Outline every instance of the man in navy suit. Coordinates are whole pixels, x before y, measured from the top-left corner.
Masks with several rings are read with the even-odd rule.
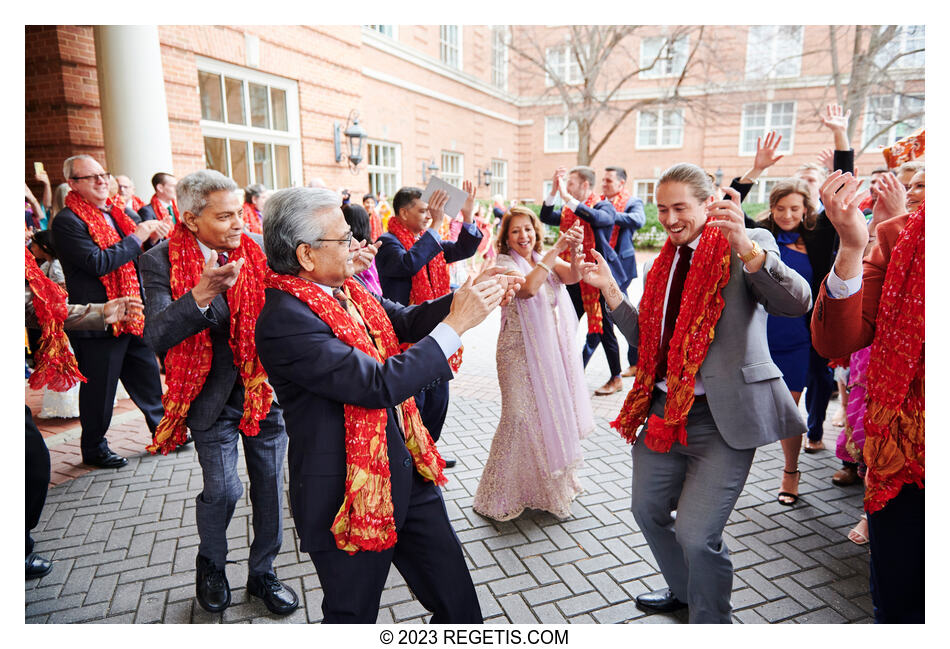
[[[620,284],[627,282],[627,276],[617,252],[609,243],[616,220],[616,211],[610,200],[596,200],[593,190],[596,179],[594,170],[586,166],[577,166],[566,172],[563,167],[557,169],[554,175],[551,192],[545,199],[539,215],[541,221],[549,225],[560,226],[565,212],[574,214],[593,230],[594,249],[604,257],[616,281]],[[601,295],[599,299],[603,334],[590,333],[581,354],[585,367],[596,346],[595,341],[602,341],[611,375],[607,382],[595,391],[595,395],[609,395],[622,389],[619,347],[608,310]],[[585,313],[580,283],[566,287],[579,317]],[[564,203],[564,209],[560,212],[554,210],[553,203],[559,193]]]
[[[374,623],[377,619],[380,597],[392,562],[420,602],[433,613],[432,622],[479,623],[483,618],[459,542],[450,524],[440,489],[416,470],[406,439],[402,403],[428,385],[453,378],[448,359],[460,346],[459,334],[481,322],[502,299],[503,283],[492,280],[464,286],[455,292],[410,308],[384,298],[378,298],[399,341],[415,343],[407,350],[380,361],[340,339],[304,299],[278,288],[268,288],[256,329],[257,351],[283,408],[289,438],[290,500],[301,551],[310,554],[322,586],[324,622]],[[375,246],[359,249],[342,214],[340,196],[328,189],[294,188],[276,191],[265,205],[264,247],[269,267],[280,277],[304,279],[296,284],[342,299],[341,285],[371,261]],[[345,403],[373,410],[385,409],[385,439],[396,542],[385,550],[347,552],[339,548],[331,527],[345,497],[350,422],[344,419]],[[347,319],[372,341],[375,331],[347,308]]]
[[[103,468],[120,468],[128,462],[109,448],[105,436],[111,422],[114,400],[119,378],[143,414],[147,425],[153,433],[164,413],[161,401],[162,387],[155,355],[138,335],[123,333],[117,337],[112,331],[76,331],[69,334],[80,372],[88,379],[80,385],[79,400],[82,459],[84,463]],[[135,263],[143,251],[143,245],[156,241],[167,234],[167,227],[161,220],[142,220],[128,207],[124,213],[136,224],[132,233],[126,234],[116,224],[107,200],[110,176],[92,156],[77,154],[64,162],[64,174],[70,187],[107,227],[116,229],[120,241],[103,249],[93,239],[87,224],[70,208],[64,208],[54,218],[52,228],[54,240],[64,272],[70,301],[74,303],[103,303],[109,300],[102,278],[130,262]]]
[[[152,202],[157,200],[166,213],[163,217],[168,216],[172,217],[171,222],[175,223],[177,219],[176,209],[177,205],[175,206],[177,181],[173,175],[164,172],[160,172],[153,175],[151,182],[154,190],[154,194],[150,202],[144,204],[138,211],[139,216],[144,220],[156,218],[155,210],[153,206]]]
[[[412,303],[410,297],[414,275],[424,272],[429,282],[433,281],[427,265],[442,252],[446,264],[467,259],[475,254],[483,236],[473,222],[474,186],[466,180],[463,188],[470,194],[462,210],[463,222],[457,241],[442,240],[438,234],[446,216],[443,209],[449,196],[443,191],[434,192],[428,203],[421,199],[422,191],[413,187],[404,187],[397,191],[392,202],[395,219],[407,229],[416,240],[409,249],[391,232],[383,233],[379,239],[380,245],[376,263],[384,298],[408,306]],[[424,422],[435,442],[440,438],[449,403],[449,390],[447,382],[439,381],[415,395]],[[447,466],[454,466],[456,460],[447,460]]]

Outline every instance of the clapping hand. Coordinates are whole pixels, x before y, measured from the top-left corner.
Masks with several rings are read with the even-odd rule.
[[[357,274],[369,268],[378,251],[381,244],[379,242],[367,244],[365,240],[358,241],[359,248],[353,253],[353,266]]]
[[[449,313],[443,322],[449,325],[460,335],[469,329],[481,323],[494,308],[500,305],[506,291],[496,278],[475,284],[470,276],[463,285],[454,293]]]
[[[583,244],[584,233],[582,223],[577,221],[567,230],[561,233],[554,246],[559,253],[565,250],[572,249],[579,244]]]
[[[143,302],[139,296],[126,296],[113,299],[105,303],[103,313],[106,324],[113,324],[122,321],[130,321],[138,317],[142,317],[144,312]]]
[[[245,260],[243,257],[236,261],[232,261],[218,267],[216,255],[212,254],[204,265],[202,274],[197,285],[192,290],[192,295],[199,307],[205,307],[219,294],[224,293],[235,284]]]

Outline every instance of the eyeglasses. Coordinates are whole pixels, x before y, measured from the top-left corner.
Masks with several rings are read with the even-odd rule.
[[[350,231],[346,238],[338,239],[316,239],[312,242],[337,242],[342,243],[349,246],[352,241],[353,237],[352,231]],[[301,243],[307,243],[306,241]]]
[[[83,180],[91,180],[94,182],[108,182],[112,176],[109,172],[105,172],[101,174],[95,174],[77,177],[75,176],[69,178],[72,180],[78,181]]]

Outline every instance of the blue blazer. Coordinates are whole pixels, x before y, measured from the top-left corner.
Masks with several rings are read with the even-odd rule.
[[[609,201],[601,200],[591,208],[583,203],[579,204],[574,214],[592,226],[595,239],[595,248],[605,259],[615,279],[621,287],[629,283],[627,276],[618,254],[610,245],[610,238],[616,219],[616,210]],[[539,217],[542,222],[549,225],[560,226],[561,212],[553,210],[553,206],[544,204],[541,208]]]
[[[444,253],[446,263],[450,263],[468,258],[475,254],[483,236],[474,224],[463,224],[457,241],[436,241],[430,234],[424,233],[410,249],[406,250],[396,237],[388,232],[382,234],[378,240],[381,244],[375,259],[384,298],[409,306],[412,277],[440,252]]]
[[[103,250],[94,242],[85,223],[70,208],[63,208],[53,220],[51,231],[65,277],[69,301],[74,304],[103,303],[109,299],[100,278],[130,261],[135,262],[143,252],[141,244],[131,235],[124,236],[119,230],[120,241]],[[108,338],[114,337],[110,329],[102,331],[72,331],[69,336]],[[136,223],[140,222],[139,216],[127,207],[124,212]]]
[[[407,308],[384,298],[380,300],[400,341],[418,343],[382,364],[335,337],[331,330],[304,302],[280,290],[266,289],[265,303],[256,327],[257,350],[282,408],[289,438],[290,504],[302,552],[337,549],[330,527],[343,500],[346,468],[344,402],[374,409],[387,408],[386,434],[395,522],[398,532],[406,518],[412,485],[413,464],[393,407],[427,387],[454,376],[438,343],[427,334],[448,314],[452,295]],[[425,484],[435,490],[434,482]]]
[[[632,237],[634,232],[642,227],[645,222],[645,215],[643,201],[636,197],[629,197],[623,212],[617,212],[615,224],[621,227],[615,248],[626,276],[626,282],[620,285],[621,290],[625,292],[633,279],[637,277],[637,265]]]

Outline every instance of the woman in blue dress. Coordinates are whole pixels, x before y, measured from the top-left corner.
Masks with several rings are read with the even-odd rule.
[[[778,244],[782,261],[801,275],[810,285],[814,284],[815,275],[807,244],[812,238],[817,218],[817,212],[808,186],[802,180],[792,179],[777,184],[769,195],[770,212],[759,224],[772,232]],[[811,311],[804,316],[792,318],[768,315],[767,328],[768,342],[772,358],[783,373],[785,382],[797,405],[806,383],[811,344],[810,329]],[[800,476],[798,458],[802,445],[801,436],[781,440],[785,462],[778,502],[791,507],[797,502]]]

